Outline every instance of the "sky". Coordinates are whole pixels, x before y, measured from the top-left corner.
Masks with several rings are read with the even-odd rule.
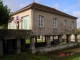
[[[80,28],[80,0],[34,0],[35,1],[34,2],[44,5],[51,7],[66,13],[69,14],[78,18],[77,21],[77,28]],[[28,5],[29,3],[30,5],[33,1],[33,0],[2,0],[5,6],[6,4],[11,10],[11,12],[14,12]]]

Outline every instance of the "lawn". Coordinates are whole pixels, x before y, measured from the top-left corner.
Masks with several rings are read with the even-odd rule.
[[[54,52],[52,52],[46,55],[48,57],[52,59],[63,60],[80,60],[80,47],[75,47],[73,48],[72,48],[60,51]],[[66,54],[64,56],[60,56],[60,52],[61,53],[64,52]],[[72,55],[71,55],[70,52],[76,53]],[[68,53],[68,57],[67,54],[66,53]]]
[[[28,38],[24,41],[26,41],[26,44],[30,44],[30,39]],[[37,40],[37,43],[44,42],[43,40]]]
[[[76,54],[75,55],[63,58],[62,60],[80,60],[80,52]]]
[[[42,55],[36,55],[26,52],[28,53],[18,55],[6,56],[0,57],[0,60],[50,60],[50,58],[49,55],[50,56],[48,53],[49,56],[45,57],[47,56],[46,55],[42,56],[44,55],[40,56]],[[80,60],[80,48],[76,48],[74,49],[70,49],[71,52],[71,50],[74,51],[79,51],[77,53],[71,56],[63,57],[59,57],[59,56],[55,54],[54,57],[56,57],[60,60]],[[49,58],[48,58],[46,57],[49,57]],[[69,51],[69,50],[68,49],[68,51]],[[51,55],[51,56],[52,56],[53,55]]]
[[[50,59],[44,56],[36,55],[31,54],[29,53],[25,53],[27,54],[23,54],[11,56],[6,56],[0,57],[0,60],[50,60]]]

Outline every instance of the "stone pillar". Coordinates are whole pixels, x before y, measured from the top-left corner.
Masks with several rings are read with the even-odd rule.
[[[45,41],[45,36],[43,36],[43,41]]]
[[[30,40],[30,48],[31,50],[35,50],[35,41],[34,43],[35,38],[33,37],[31,37]]]
[[[62,35],[58,35],[58,38],[61,46],[62,43]]]
[[[67,43],[71,43],[71,35],[67,35],[67,41],[66,39]]]
[[[35,43],[37,43],[37,36],[35,36]]]
[[[17,48],[16,53],[19,54],[21,53],[21,41],[18,37],[17,42]]]
[[[75,42],[78,43],[77,34],[75,34]]]
[[[0,56],[3,56],[3,40],[0,40]]]
[[[54,34],[53,36],[53,43],[54,41]]]
[[[43,36],[41,35],[40,34],[40,39],[43,40]]]
[[[47,40],[46,38],[47,47],[51,47],[51,45],[50,36],[46,36]]]
[[[45,44],[46,42],[47,37],[45,35]]]
[[[25,39],[21,39],[21,49],[23,53],[25,50]]]

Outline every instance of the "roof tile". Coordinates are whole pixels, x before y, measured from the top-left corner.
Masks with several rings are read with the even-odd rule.
[[[34,3],[30,4],[27,6],[19,10],[12,14],[14,15],[15,14],[20,13],[20,12],[32,7],[39,9],[41,9],[52,12],[58,14],[70,17],[77,19],[78,18],[65,13],[58,10],[54,8],[53,8],[43,5],[33,2]]]

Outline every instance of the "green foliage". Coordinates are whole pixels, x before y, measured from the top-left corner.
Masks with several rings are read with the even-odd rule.
[[[26,44],[30,44],[30,39],[28,38],[25,40]],[[45,42],[43,40],[37,40],[37,43]]]
[[[8,29],[8,24],[3,24],[2,27],[2,29]]]
[[[77,34],[80,34],[80,30],[77,29]]]
[[[10,9],[8,9],[7,5],[4,5],[2,1],[3,0],[0,0],[0,25],[7,24],[8,24],[8,20],[9,20],[11,16]]]
[[[11,56],[6,56],[0,57],[0,60],[50,60],[50,59],[44,56],[36,55],[31,54],[29,53],[25,53],[27,54],[23,54]]]

